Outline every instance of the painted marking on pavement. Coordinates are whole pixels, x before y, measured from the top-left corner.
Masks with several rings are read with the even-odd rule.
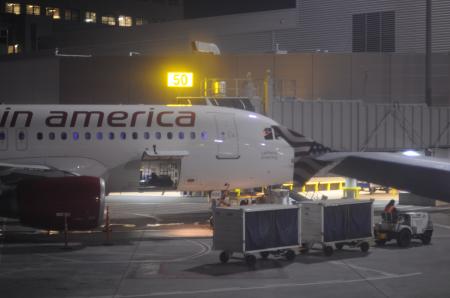
[[[64,265],[73,264],[128,264],[137,263],[141,264],[156,263],[171,263],[184,261],[198,258],[211,252],[210,246],[200,241],[188,239],[184,239],[185,241],[190,242],[194,244],[200,248],[197,252],[187,256],[176,257],[171,259],[147,260],[125,260],[103,261],[89,261],[78,259],[72,259],[69,257],[64,258],[47,254],[34,254],[38,256],[61,261]]]
[[[133,295],[118,295],[115,297],[122,298],[128,298],[151,297],[159,296],[182,295],[210,294],[215,293],[234,292],[245,291],[260,290],[282,288],[296,287],[315,286],[325,285],[340,284],[346,284],[362,282],[383,280],[390,279],[394,279],[411,277],[423,274],[420,272],[415,272],[417,273],[404,274],[388,276],[365,278],[346,280],[335,280],[321,281],[305,283],[297,283],[275,284],[261,286],[247,287],[236,287],[222,288],[212,289],[183,291],[161,292]]]
[[[379,270],[374,269],[360,266],[355,265],[347,264],[343,262],[337,261],[331,261],[330,263],[337,265],[348,267],[352,268],[356,270],[360,270],[368,272],[373,272],[381,275],[386,277],[397,276],[397,274],[386,272]]]
[[[440,224],[434,223],[433,224],[433,225],[441,228],[448,229],[450,230],[450,226]]]

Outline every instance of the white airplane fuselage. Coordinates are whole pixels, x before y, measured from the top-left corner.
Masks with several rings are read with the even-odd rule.
[[[155,156],[179,156],[181,162],[177,189],[188,191],[203,191],[239,188],[249,188],[292,181],[294,168],[294,152],[292,147],[281,138],[265,138],[266,129],[278,124],[272,120],[259,114],[240,110],[207,106],[188,106],[182,107],[139,105],[0,105],[0,162],[19,164],[43,165],[78,174],[106,178],[108,191],[134,191],[138,185],[142,158],[146,153]]]

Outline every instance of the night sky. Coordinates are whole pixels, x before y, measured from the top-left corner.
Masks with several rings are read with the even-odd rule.
[[[184,12],[185,18],[193,18],[213,16],[241,13],[288,8],[294,8],[296,4],[296,0],[224,0],[220,1],[214,0],[184,0]]]

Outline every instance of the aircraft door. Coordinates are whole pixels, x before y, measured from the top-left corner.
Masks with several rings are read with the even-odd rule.
[[[218,146],[217,157],[219,159],[237,159],[241,156],[239,155],[238,140],[238,135],[236,127],[235,119],[233,114],[215,114],[216,129],[217,133],[216,141]]]
[[[23,151],[27,149],[28,145],[28,137],[26,129],[21,128],[16,130],[16,149],[20,151]]]
[[[0,151],[4,151],[8,149],[8,137],[7,130],[0,130]]]

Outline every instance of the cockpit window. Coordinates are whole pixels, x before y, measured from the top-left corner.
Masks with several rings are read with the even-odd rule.
[[[272,128],[265,128],[264,131],[264,139],[267,140],[273,140],[274,138],[274,136]]]

